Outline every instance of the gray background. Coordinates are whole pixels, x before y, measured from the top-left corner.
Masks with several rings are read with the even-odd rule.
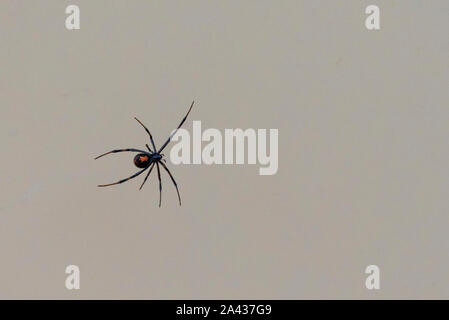
[[[448,260],[448,122],[448,59],[449,1],[239,1],[0,1],[0,20],[1,190],[0,201],[0,298],[413,298],[449,298]],[[179,183],[184,206],[178,207],[175,189],[164,174],[163,205],[159,210],[157,181],[155,173],[142,191],[137,190],[144,176],[112,188],[97,188],[96,184],[116,181],[133,173],[132,154],[124,153],[95,161],[92,157],[116,147],[142,147],[148,142],[146,134],[132,118],[137,115],[150,128],[159,146],[183,116],[193,98],[197,102],[184,128],[191,130],[193,120],[201,120],[204,128],[279,128],[279,172],[273,176],[258,176],[258,165],[169,165]],[[65,7],[71,3],[81,6],[81,31],[68,31],[65,27]],[[381,6],[381,31],[368,31],[365,27],[365,7],[371,3]],[[365,287],[365,266],[376,263],[381,269],[381,291],[368,291]],[[71,263],[81,267],[81,290],[65,289],[65,267]]]

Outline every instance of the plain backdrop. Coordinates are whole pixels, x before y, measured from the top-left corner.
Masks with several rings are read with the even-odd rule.
[[[449,132],[448,1],[273,1],[135,1],[16,1],[0,1],[0,132],[2,151],[0,161],[0,298],[126,298],[149,299],[160,298],[270,298],[274,299],[325,298],[449,298],[448,253]],[[183,204],[179,207],[175,190],[167,175],[163,175],[162,208],[158,208],[158,183],[154,172],[142,191],[138,190],[144,176],[111,188],[97,188],[97,184],[113,182],[137,172],[130,153],[116,154],[94,161],[94,157],[111,149],[126,147],[143,148],[149,137],[132,117],[137,116],[150,128],[158,145],[162,144],[184,115],[193,99],[197,102],[184,127],[191,131],[193,120],[201,120],[203,128],[279,129],[279,172],[274,176],[259,176],[258,165],[168,165],[179,183]],[[380,7],[381,30],[371,32],[365,28],[365,8],[372,3]],[[372,263],[381,269],[381,290],[370,291],[365,288],[365,268]],[[65,7],[76,3],[81,9],[81,30],[67,31]],[[81,290],[65,289],[65,268],[72,263],[81,269]]]

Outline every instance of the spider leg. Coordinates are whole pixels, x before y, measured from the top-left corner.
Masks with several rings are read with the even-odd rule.
[[[154,167],[154,162],[150,167],[150,169],[145,178],[142,184],[139,189],[140,190],[141,190],[147,179],[152,171]]]
[[[181,122],[175,131],[170,135],[168,139],[163,145],[158,152],[159,154],[163,150],[170,141],[173,136],[175,135],[178,130],[183,124],[187,118],[193,106],[194,102],[195,101],[193,101],[186,115]]]
[[[150,145],[146,144],[147,149],[149,150],[152,155],[153,153],[153,152],[149,146]]]
[[[152,145],[154,149],[154,152],[156,152],[155,142],[154,144],[153,138],[150,132],[147,128],[140,120],[135,117],[135,121],[136,120],[141,124],[148,134],[149,134]],[[151,149],[150,150],[151,152]]]
[[[180,207],[181,205],[181,200],[177,184],[171,173],[164,163],[162,161],[161,164],[165,170],[166,170],[170,177],[176,188],[176,189],[178,196]]]
[[[117,182],[108,184],[100,185],[97,186],[100,187],[104,187],[113,185],[120,184],[129,180],[135,177],[136,177],[142,173],[146,170],[148,169],[148,167],[141,170],[129,177],[125,179],[123,179]]]
[[[161,205],[161,198],[162,186],[161,177],[160,173],[159,162],[156,162],[157,169],[158,173],[159,187],[160,193],[159,208]]]
[[[112,153],[125,152],[136,152],[147,153],[147,152],[142,150],[129,148],[127,149],[119,149],[113,150],[109,152],[107,152],[94,158],[95,160],[99,158]]]

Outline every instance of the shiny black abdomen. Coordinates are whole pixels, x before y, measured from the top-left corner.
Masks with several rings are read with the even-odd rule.
[[[145,168],[152,164],[153,163],[161,159],[162,157],[163,156],[157,153],[149,154],[143,153],[139,153],[141,154],[137,154],[134,158],[134,164],[139,168]]]
[[[145,168],[149,166],[152,162],[152,158],[148,154],[140,153],[141,154],[137,154],[134,158],[134,164],[139,168]]]

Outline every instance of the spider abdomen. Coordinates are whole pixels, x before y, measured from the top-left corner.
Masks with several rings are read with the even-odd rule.
[[[139,153],[141,154],[137,154],[134,158],[134,163],[136,167],[141,168],[145,168],[149,166],[151,164],[152,160],[148,154],[147,154]]]

